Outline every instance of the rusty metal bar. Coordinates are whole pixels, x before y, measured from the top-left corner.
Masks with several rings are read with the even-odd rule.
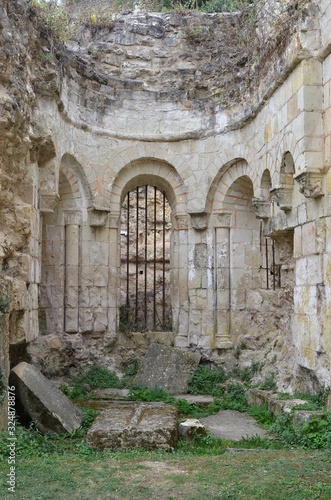
[[[273,275],[273,290],[275,290],[276,286],[276,277],[275,260],[275,243],[273,239],[272,241],[272,257]]]
[[[281,266],[279,263],[278,268],[278,288],[281,288]]]
[[[129,307],[130,302],[129,299],[129,274],[130,268],[129,264],[130,254],[130,227],[129,223],[130,209],[130,192],[128,192],[127,197],[127,219],[126,223],[127,235],[127,246],[126,251],[127,255],[126,270],[126,277],[127,281],[126,288],[126,302],[127,310]],[[129,314],[128,310],[127,314]]]
[[[139,189],[137,186],[136,191],[136,243],[135,247],[136,253],[135,259],[136,265],[136,287],[135,306],[135,321],[137,324],[138,316],[138,277],[139,247],[139,195]]]
[[[145,328],[147,328],[147,264],[148,254],[147,250],[148,228],[148,185],[146,185],[145,188],[145,251],[144,260],[145,258],[144,271],[145,274],[144,279],[144,314]]]
[[[265,241],[266,253],[266,286],[268,290],[269,288],[269,267],[268,250],[268,241],[266,237]]]
[[[154,298],[153,307],[153,329],[155,329],[156,325],[156,225],[157,213],[156,209],[157,203],[157,189],[158,188],[154,187],[154,255],[153,257],[154,261],[153,260],[154,265],[153,269],[154,273],[153,278],[153,294]]]
[[[162,318],[163,328],[165,324],[165,233],[166,227],[165,220],[166,210],[165,212],[166,204],[166,200],[165,193],[163,190],[163,211],[162,216],[163,214],[162,221],[162,274]]]

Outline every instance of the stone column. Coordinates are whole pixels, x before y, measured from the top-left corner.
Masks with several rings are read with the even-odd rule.
[[[172,236],[171,256],[173,279],[173,291],[172,295],[173,299],[172,305],[173,315],[173,327],[177,334],[175,341],[176,347],[185,347],[189,345],[189,314],[188,291],[188,257],[187,253],[188,243],[188,216],[184,214],[180,214],[176,216],[174,232]]]
[[[215,314],[216,316],[216,347],[223,348],[231,347],[230,336],[230,252],[230,224],[231,214],[226,213],[213,215],[213,223],[215,230],[215,272],[216,302]]]
[[[109,271],[108,294],[108,330],[107,334],[108,342],[112,342],[116,338],[118,326],[119,305],[120,283],[120,263],[119,240],[118,242],[119,235],[120,213],[109,214]]]
[[[65,234],[65,283],[64,304],[65,312],[64,316],[65,320],[65,332],[70,333],[74,333],[78,332],[79,310],[79,287],[80,253],[79,249],[80,245],[80,232],[81,214],[77,212],[67,212],[64,214]]]

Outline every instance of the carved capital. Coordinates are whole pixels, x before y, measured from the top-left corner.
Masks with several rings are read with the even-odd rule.
[[[209,214],[205,212],[199,212],[197,213],[190,213],[190,217],[191,223],[192,228],[198,231],[202,231],[208,228],[208,222]]]
[[[292,209],[292,196],[293,186],[288,186],[280,185],[270,190],[271,199],[274,201],[281,210],[287,211]]]
[[[88,210],[89,218],[89,222],[90,226],[97,227],[103,227],[105,226],[107,221],[108,211],[102,210],[97,210],[93,208]]]
[[[323,178],[324,174],[319,171],[305,171],[295,176],[295,180],[299,185],[299,191],[307,198],[316,198],[320,197],[324,195],[323,188]]]
[[[179,230],[187,230],[188,228],[188,216],[185,214],[179,214],[175,216],[176,224],[176,229]]]
[[[231,224],[231,215],[233,214],[224,212],[222,213],[214,213],[212,218],[213,226],[216,228],[229,228]]]
[[[270,203],[269,201],[262,198],[253,198],[252,200],[252,204],[255,215],[258,219],[266,219],[270,218]]]
[[[58,194],[53,192],[43,191],[41,189],[40,194],[40,206],[39,208],[41,213],[53,213],[56,205],[59,199],[60,198]]]
[[[120,216],[118,212],[114,213],[110,213],[108,218],[109,224],[109,228],[112,229],[118,229],[120,221]]]
[[[71,211],[64,212],[63,217],[64,215],[64,225],[81,225],[82,220],[82,216],[80,211],[73,211],[75,210]]]

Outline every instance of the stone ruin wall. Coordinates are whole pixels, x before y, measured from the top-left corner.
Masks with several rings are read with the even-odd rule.
[[[148,343],[155,340],[202,352],[204,360],[228,365],[249,366],[253,361],[263,363],[262,376],[274,371],[279,388],[314,390],[319,384],[330,385],[330,180],[328,175],[330,159],[329,91],[331,76],[329,25],[331,14],[328,2],[309,2],[288,31],[285,46],[273,47],[272,23],[265,22],[271,2],[258,2],[258,24],[253,36],[267,41],[260,67],[245,63],[241,52],[232,67],[224,55],[229,43],[225,39],[222,53],[214,43],[188,39],[186,24],[194,25],[196,13],[186,19],[184,27],[177,14],[133,14],[119,17],[112,31],[100,30],[95,37],[87,30],[83,41],[73,42],[53,57],[25,0],[3,2],[1,13],[1,207],[1,280],[11,304],[1,313],[2,370],[6,378],[9,343],[12,363],[28,358],[49,375],[68,374],[95,360],[117,370],[144,353]],[[165,191],[172,211],[171,254],[173,331],[170,335],[160,332],[125,334],[118,331],[120,257],[119,248],[120,206],[126,191],[147,183]],[[264,243],[266,236],[275,242],[275,262],[281,266],[281,288],[266,290]],[[212,32],[224,32],[229,16],[202,15]],[[238,20],[234,15],[230,20],[236,28]]]

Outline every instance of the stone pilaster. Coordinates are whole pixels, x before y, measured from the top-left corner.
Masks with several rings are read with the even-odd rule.
[[[188,246],[188,216],[184,214],[176,216],[175,227],[172,237],[172,242],[173,280],[173,300],[172,304],[173,312],[173,327],[177,334],[175,341],[176,347],[185,347],[189,345],[189,315],[188,292],[188,258],[187,254]]]
[[[230,336],[230,218],[230,214],[215,214],[213,220],[215,231],[215,263],[216,285],[216,347],[223,348],[231,347]]]
[[[79,250],[80,244],[80,214],[75,212],[69,213],[69,212],[64,215],[65,228],[65,297],[64,301],[65,309],[65,331],[68,333],[76,333],[79,329],[78,325],[79,319],[79,282],[80,254]]]

